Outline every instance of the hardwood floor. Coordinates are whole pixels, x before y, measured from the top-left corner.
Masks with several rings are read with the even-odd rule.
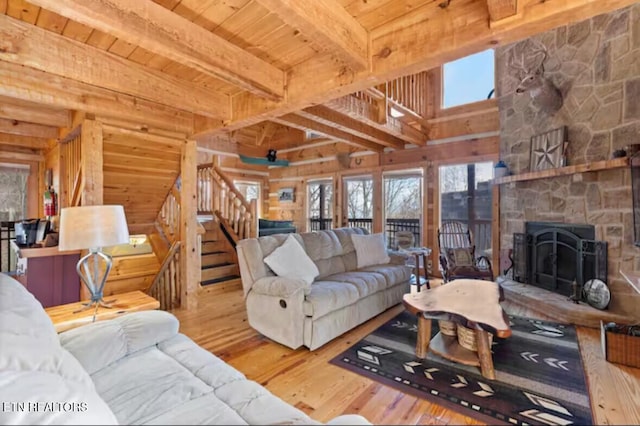
[[[304,348],[293,351],[264,337],[252,329],[248,323],[241,289],[237,286],[204,293],[199,297],[197,310],[189,311],[180,309],[173,312],[181,322],[181,331],[202,346],[244,373],[247,377],[260,383],[276,395],[320,421],[325,422],[340,414],[355,413],[363,415],[374,424],[483,424],[478,421],[424,400],[401,392],[331,364],[328,361],[403,310],[403,306],[396,306],[344,335],[340,336],[316,351],[311,352]],[[638,424],[640,420],[640,370],[606,362],[601,350],[599,330],[579,328],[578,333],[581,351],[588,379],[595,424]],[[504,306],[513,315],[534,316],[528,309],[513,305]]]

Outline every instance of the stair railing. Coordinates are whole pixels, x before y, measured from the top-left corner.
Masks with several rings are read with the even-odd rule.
[[[233,242],[243,239],[257,236],[257,203],[255,199],[248,202],[238,190],[230,179],[216,166],[212,164],[200,165],[198,171],[198,209],[200,214],[214,214]]]
[[[157,216],[156,221],[162,230],[165,236],[171,243],[180,240],[180,192],[178,188],[179,182],[179,176],[168,194]]]
[[[65,196],[60,201],[60,207],[69,207],[81,205],[81,198],[84,182],[81,170],[81,134],[80,127],[76,127],[60,144],[61,168],[61,190]]]
[[[179,307],[181,302],[180,298],[182,287],[180,276],[180,241],[174,241],[171,246],[165,257],[159,270],[147,292],[151,296],[158,300],[160,304],[160,309],[164,310],[168,310]]]

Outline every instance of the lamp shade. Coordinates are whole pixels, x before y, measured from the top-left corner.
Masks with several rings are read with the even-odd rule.
[[[61,209],[60,222],[59,250],[71,250],[97,248],[129,243],[129,234],[123,206],[119,205],[97,205],[93,206],[69,207]]]

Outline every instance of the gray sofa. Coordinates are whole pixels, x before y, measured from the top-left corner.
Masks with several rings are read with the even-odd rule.
[[[319,424],[301,411],[278,398],[256,382],[250,381],[241,373],[178,332],[179,323],[173,315],[162,311],[151,311],[128,314],[114,320],[98,322],[57,334],[49,318],[38,302],[19,282],[0,273],[0,401],[4,403],[0,424],[291,424]],[[335,418],[330,424],[369,424],[362,416],[348,415]]]
[[[249,323],[256,330],[275,341],[294,349],[303,345],[314,350],[336,337],[402,301],[402,295],[408,292],[412,269],[405,265],[405,257],[391,254],[391,263],[357,269],[356,253],[351,238],[353,233],[366,234],[361,228],[342,228],[331,230],[297,234],[275,235],[242,240],[236,245]],[[283,243],[289,235],[294,235],[321,273],[310,286],[301,280],[294,280],[277,276],[262,260]]]

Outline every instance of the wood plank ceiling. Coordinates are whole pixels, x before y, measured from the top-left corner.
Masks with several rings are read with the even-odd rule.
[[[570,0],[556,1],[522,0],[103,0],[0,0],[0,149],[19,155],[37,155],[61,128],[69,127],[72,112],[79,111],[132,128],[159,129],[183,137],[195,137],[199,144],[211,148],[234,146],[236,151],[262,156],[267,148],[284,149],[297,145],[342,142],[357,150],[403,149],[406,144],[420,145],[437,136],[438,129],[429,127],[425,115],[399,102],[394,106],[406,113],[404,118],[387,117],[389,92],[385,93],[385,82],[411,75],[419,80],[424,71],[450,60],[516,40],[564,24],[633,4],[636,0]],[[310,130],[318,137],[307,137]]]

